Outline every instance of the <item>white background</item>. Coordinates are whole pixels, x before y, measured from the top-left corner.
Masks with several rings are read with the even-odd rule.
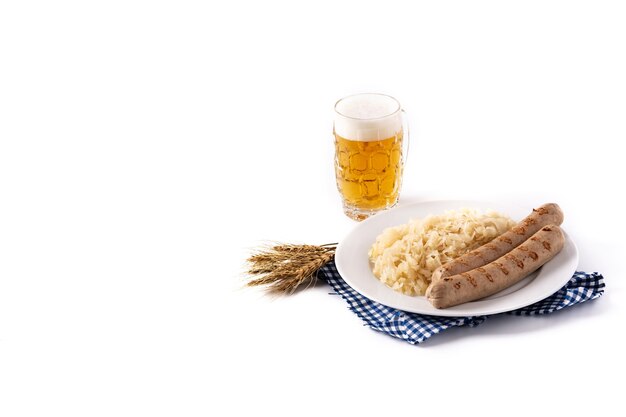
[[[151,416],[379,414],[447,415],[477,411],[487,415],[615,414],[623,408],[624,348],[624,154],[622,145],[626,136],[626,5],[617,1],[450,1],[428,2],[364,1],[309,2],[247,1],[124,1],[0,2],[0,416]],[[401,202],[466,198],[506,202],[529,207],[557,201],[567,214],[564,227],[580,247],[580,270],[603,272],[608,290],[602,299],[542,318],[495,317],[476,329],[454,329],[417,347],[370,330],[324,284],[287,298],[269,298],[260,290],[242,290],[243,261],[254,246],[267,241],[322,243],[337,241],[355,225],[341,211],[332,168],[332,106],[339,97],[362,91],[384,92],[398,98],[409,115],[412,139]]]

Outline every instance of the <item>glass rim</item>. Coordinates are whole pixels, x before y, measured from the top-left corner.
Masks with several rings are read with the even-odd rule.
[[[402,110],[400,103],[396,98],[387,94],[379,93],[369,93],[365,92],[363,93],[359,93],[353,94],[343,97],[336,101],[334,108],[335,113],[342,117],[347,119],[363,121],[372,120],[378,120],[386,118],[394,115]],[[389,98],[395,102],[397,106],[397,108],[388,114],[379,117],[367,118],[362,118],[349,116],[342,113],[336,108],[343,100],[351,98],[357,96],[381,96]]]

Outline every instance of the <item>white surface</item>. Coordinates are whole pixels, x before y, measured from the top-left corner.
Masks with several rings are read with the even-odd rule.
[[[521,308],[548,297],[568,282],[578,266],[578,252],[575,244],[567,234],[563,249],[552,259],[537,271],[510,287],[483,299],[443,309],[435,309],[424,296],[408,296],[392,289],[377,279],[373,273],[368,254],[373,242],[386,228],[407,223],[412,219],[441,214],[448,210],[464,208],[472,208],[485,211],[494,210],[507,215],[518,222],[531,213],[533,206],[522,208],[516,205],[479,201],[438,200],[399,206],[370,218],[357,225],[342,239],[337,248],[335,259],[338,272],[351,287],[367,297],[388,306],[411,312],[439,316],[470,316],[495,314]]]
[[[475,408],[483,415],[616,415],[623,407],[625,290],[623,177],[626,102],[625,9],[623,2],[585,1],[301,2],[146,2],[116,0],[107,2],[2,2],[0,6],[0,416],[98,416],[337,415],[472,414]],[[545,318],[500,317],[473,329],[453,329],[417,347],[367,329],[324,284],[287,298],[270,298],[255,290],[241,290],[242,261],[250,248],[265,241],[324,243],[340,240],[355,224],[343,216],[333,178],[332,107],[338,98],[360,91],[384,92],[398,98],[410,117],[412,141],[400,204],[431,199],[468,199],[509,202],[525,207],[555,200],[566,212],[565,228],[580,248],[580,270],[603,272],[608,290],[602,299]]]

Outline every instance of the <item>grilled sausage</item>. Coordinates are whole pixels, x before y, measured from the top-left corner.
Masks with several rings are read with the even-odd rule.
[[[445,308],[471,301],[477,300],[496,293],[515,284],[539,268],[555,256],[564,247],[564,234],[558,225],[549,225],[544,227],[519,246],[498,259],[478,268],[431,282],[426,292],[426,298],[436,308]]]
[[[543,227],[549,224],[560,225],[563,220],[563,213],[558,205],[554,203],[549,203],[533,210],[532,213],[525,218],[510,230],[504,233],[487,244],[465,254],[441,266],[434,271],[431,277],[431,282],[435,282],[445,277],[462,273],[485,265],[501,257],[525,241]]]

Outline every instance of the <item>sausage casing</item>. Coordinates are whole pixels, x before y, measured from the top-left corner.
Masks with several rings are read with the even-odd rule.
[[[562,231],[558,225],[547,225],[533,235],[526,241],[505,255],[481,267],[432,282],[426,292],[426,297],[435,308],[446,308],[492,295],[515,284],[536,270],[550,260],[563,248],[565,239]]]
[[[486,244],[463,255],[441,266],[434,271],[431,277],[431,282],[435,282],[442,278],[462,273],[485,265],[503,256],[528,239],[543,227],[550,224],[559,225],[563,222],[563,212],[557,204],[553,203],[549,203],[532,210],[534,211],[508,231]]]

